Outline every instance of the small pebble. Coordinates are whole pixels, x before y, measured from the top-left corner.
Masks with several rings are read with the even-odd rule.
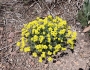
[[[0,27],[0,31],[3,31],[3,27]]]
[[[12,43],[13,40],[11,38],[7,40],[9,41],[7,42]]]
[[[34,62],[32,60],[31,65],[34,66]]]
[[[49,67],[48,66],[48,64],[45,64],[45,68]]]
[[[59,65],[62,63],[59,61],[57,61],[56,64]]]
[[[84,36],[84,33],[81,33],[82,36]]]
[[[10,32],[9,37],[9,38],[13,38],[14,36],[14,32]]]
[[[75,24],[80,25],[80,23],[78,22]]]
[[[4,36],[0,35],[0,39]]]

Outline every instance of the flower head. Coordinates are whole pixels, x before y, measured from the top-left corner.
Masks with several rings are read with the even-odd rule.
[[[52,57],[48,57],[48,61],[52,61],[54,59]]]
[[[37,53],[35,52],[34,51],[32,55],[34,56],[32,57],[37,57]]]
[[[24,48],[24,52],[30,52],[30,46]]]

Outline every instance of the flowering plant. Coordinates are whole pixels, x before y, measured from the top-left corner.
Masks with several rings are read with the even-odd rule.
[[[17,46],[21,47],[20,48],[20,51],[29,52],[31,52],[33,57],[39,57],[39,62],[40,62],[44,61],[42,60],[46,58],[48,61],[52,61],[53,60],[52,55],[56,55],[59,51],[63,51],[67,50],[68,46],[67,48],[68,44],[70,49],[74,49],[74,40],[76,40],[76,37],[77,33],[72,31],[71,32],[70,26],[68,26],[66,21],[62,19],[57,16],[54,18],[50,15],[48,16],[43,19],[42,19],[38,17],[34,20],[33,21],[28,23],[29,24],[24,24],[24,28],[22,28],[21,39],[21,41],[17,42]]]

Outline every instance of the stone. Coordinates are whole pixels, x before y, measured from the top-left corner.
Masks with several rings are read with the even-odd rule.
[[[9,43],[12,43],[13,41],[10,37],[8,40]]]
[[[17,34],[21,34],[21,31],[16,31],[14,32],[17,36]]]
[[[81,33],[82,36],[84,36],[84,33]]]
[[[9,37],[10,38],[14,38],[14,32],[10,32]]]
[[[4,36],[0,35],[0,39]]]
[[[57,61],[56,64],[59,65],[62,63],[59,61]]]
[[[45,64],[45,68],[49,67],[48,66],[48,64]]]
[[[0,31],[3,31],[3,27],[0,27]]]
[[[32,60],[31,65],[34,66],[34,62]]]
[[[78,22],[75,24],[80,25],[80,23]]]

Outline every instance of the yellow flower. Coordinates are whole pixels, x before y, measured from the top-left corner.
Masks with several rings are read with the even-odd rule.
[[[25,46],[25,40],[23,38],[21,41],[21,48],[24,48]]]
[[[43,50],[44,49],[47,49],[48,48],[47,45],[42,45]]]
[[[67,49],[62,47],[61,49],[62,51],[66,51]]]
[[[59,20],[60,19],[57,15],[56,18],[56,20]]]
[[[52,19],[54,20],[52,21],[56,23],[58,21],[56,19]]]
[[[35,45],[35,48],[38,49],[39,49],[39,45]]]
[[[20,48],[20,51],[23,52],[23,48]]]
[[[70,40],[67,40],[67,44],[74,44],[73,40],[72,39],[68,39]]]
[[[43,22],[43,20],[41,19],[39,19],[39,22]]]
[[[50,27],[47,29],[50,31],[54,30]]]
[[[61,22],[58,23],[58,28],[59,28],[63,27],[63,23]]]
[[[60,30],[59,34],[64,34],[66,30],[65,29],[61,29],[63,30]]]
[[[45,29],[45,26],[44,25],[40,25],[40,28]]]
[[[40,35],[39,39],[40,43],[42,43],[44,39],[44,36]]]
[[[48,61],[52,61],[54,59],[52,57],[48,57]]]
[[[77,33],[75,32],[72,33],[72,38],[73,40],[76,39]]]
[[[47,38],[49,43],[51,42],[51,38]]]
[[[19,42],[17,42],[16,45],[19,46],[22,44]]]
[[[39,56],[39,62],[41,63],[43,61],[41,56],[40,58]]]
[[[48,18],[46,16],[44,20],[44,25],[46,25],[48,21]]]
[[[42,50],[42,45],[40,44],[38,45],[36,45],[35,48],[40,50],[41,48]]]
[[[42,49],[38,49],[38,52],[42,52]]]
[[[68,32],[66,35],[66,37],[70,37],[72,33],[72,31],[70,30],[66,31]]]
[[[24,27],[27,27],[27,24],[24,24]]]
[[[29,52],[30,50],[30,46],[24,48],[24,52]]]
[[[63,42],[62,38],[61,41],[62,42]]]
[[[59,45],[58,43],[55,47],[55,49],[58,49],[58,51],[61,47],[60,43]]]
[[[55,49],[56,54],[59,50],[60,52],[60,49]]]
[[[68,29],[71,29],[70,25],[69,27],[68,25]]]
[[[70,47],[72,49],[74,49],[74,45],[72,43]]]
[[[58,38],[55,36],[54,39],[55,40]]]
[[[52,49],[52,47],[53,46],[49,45],[49,49]]]
[[[52,55],[52,52],[48,51],[47,55],[48,53],[48,55]]]
[[[46,56],[45,52],[42,52],[41,57],[43,58],[47,57]]]
[[[66,25],[67,24],[66,20],[64,20],[62,21],[63,25]]]
[[[58,19],[61,23],[63,21],[61,17],[60,19],[58,16]]]
[[[45,35],[45,32],[43,32],[43,35]]]
[[[48,27],[52,27],[53,25],[53,23],[52,22],[48,22]]]
[[[27,37],[31,34],[28,32],[24,34],[26,35],[25,36]]]
[[[48,39],[50,36],[50,34],[47,34]]]
[[[35,34],[39,34],[39,31],[37,30],[35,30]]]
[[[35,52],[33,52],[32,56],[35,57],[37,57],[37,53]]]
[[[56,51],[53,51],[54,56],[56,53]]]
[[[41,18],[38,17],[35,19],[39,20]]]
[[[54,31],[57,31],[59,29],[56,27],[55,26]]]
[[[51,31],[51,35],[55,37],[56,37],[57,33],[57,31]]]
[[[60,41],[60,38],[57,39]]]
[[[47,17],[51,20],[52,20],[52,16],[50,15]]]
[[[32,34],[36,33],[35,32],[35,29],[32,29]]]
[[[34,35],[33,40],[34,42],[38,41],[38,36],[36,35]]]
[[[28,29],[32,28],[31,27],[31,23],[28,23],[27,28]]]
[[[24,28],[22,30],[21,36],[24,36],[25,34],[26,32],[27,34],[28,30]]]

